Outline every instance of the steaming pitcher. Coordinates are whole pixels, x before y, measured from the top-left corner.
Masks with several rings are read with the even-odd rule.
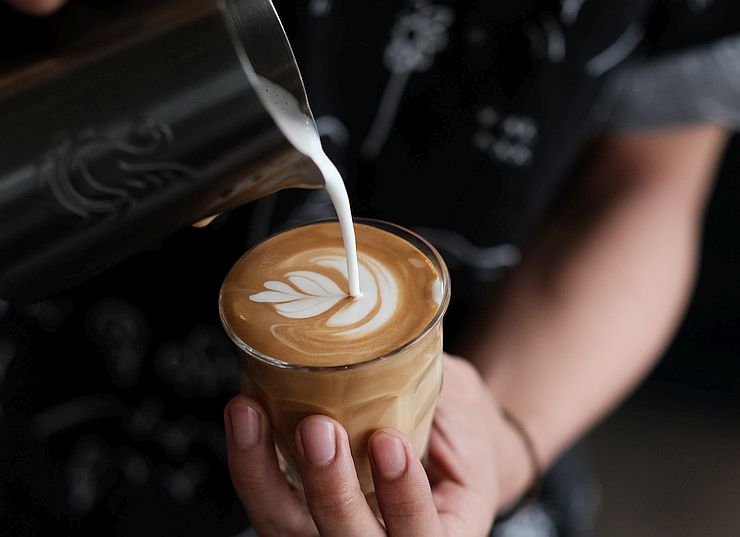
[[[280,21],[270,0],[161,0],[93,1],[75,0],[51,18],[35,20],[6,11],[0,14],[0,173],[0,298],[36,299],[63,290],[146,246],[156,239],[203,218],[288,187],[318,188],[324,185],[318,168],[287,141],[257,96],[258,74],[278,84],[296,96],[303,111],[312,118],[301,77]]]

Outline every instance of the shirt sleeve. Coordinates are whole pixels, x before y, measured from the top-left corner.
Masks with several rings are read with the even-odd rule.
[[[666,128],[699,122],[710,122],[722,125],[731,130],[737,130],[740,126],[740,33],[711,43],[650,59],[630,62],[612,76],[608,83],[605,97],[609,111],[606,127],[611,130],[629,131]]]

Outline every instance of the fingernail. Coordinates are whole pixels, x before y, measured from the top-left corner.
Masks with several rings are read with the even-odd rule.
[[[330,421],[324,418],[316,417],[312,417],[303,422],[299,431],[300,439],[305,457],[311,464],[324,465],[328,464],[335,458],[336,452],[336,437],[334,424]]]
[[[251,406],[244,404],[234,403],[230,409],[231,428],[233,440],[239,449],[246,449],[255,446],[259,440],[260,422],[260,418],[258,412]]]
[[[384,479],[395,479],[404,473],[407,464],[406,455],[406,451],[403,444],[400,439],[390,434],[382,432],[373,435],[371,447],[374,465]]]

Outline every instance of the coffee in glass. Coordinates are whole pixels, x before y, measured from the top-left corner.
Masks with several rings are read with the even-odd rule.
[[[339,225],[335,222],[321,222],[287,230],[272,237],[250,250],[234,265],[223,283],[219,300],[221,318],[226,331],[242,351],[242,391],[260,401],[269,416],[278,450],[290,482],[300,489],[295,432],[300,421],[311,414],[329,415],[346,428],[362,489],[369,496],[374,490],[367,449],[368,438],[377,428],[394,427],[408,436],[418,457],[425,453],[435,405],[442,383],[442,319],[450,294],[449,275],[441,257],[428,242],[406,229],[381,221],[359,220],[355,225],[362,296],[350,297],[347,286],[347,266]]]

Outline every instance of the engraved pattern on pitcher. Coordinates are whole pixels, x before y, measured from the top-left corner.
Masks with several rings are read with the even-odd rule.
[[[173,133],[166,123],[145,120],[133,127],[125,137],[115,138],[92,129],[88,129],[63,139],[46,159],[41,168],[41,180],[48,185],[50,193],[63,209],[88,221],[119,218],[132,208],[142,199],[172,182],[183,179],[189,180],[199,178],[198,171],[186,165],[162,159],[173,143]]]

